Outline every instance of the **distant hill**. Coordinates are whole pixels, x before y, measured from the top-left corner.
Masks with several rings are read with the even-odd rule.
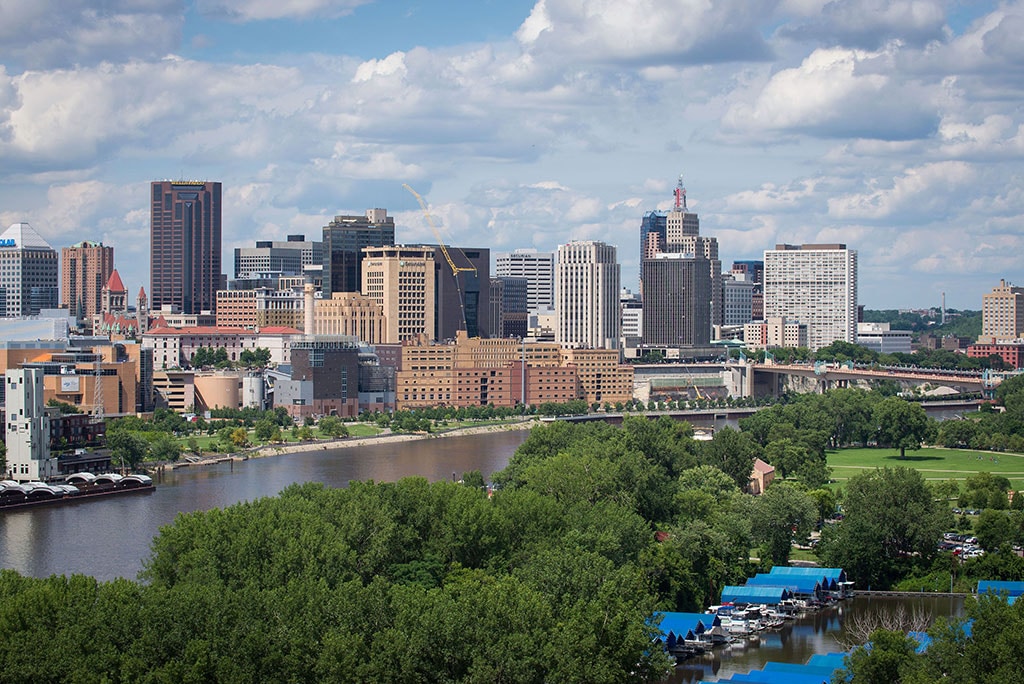
[[[909,330],[913,332],[915,339],[922,333],[926,332],[940,336],[950,335],[967,338],[975,339],[981,334],[982,318],[982,311],[964,310],[946,310],[946,325],[941,325],[941,312],[933,308],[926,313],[919,313],[894,310],[865,310],[864,314],[864,322],[888,322],[893,330]]]

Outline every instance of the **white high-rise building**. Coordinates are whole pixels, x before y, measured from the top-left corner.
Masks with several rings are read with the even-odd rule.
[[[509,254],[500,254],[496,255],[495,278],[518,277],[527,278],[527,304],[529,312],[534,312],[540,309],[549,309],[554,307],[554,270],[555,258],[552,252],[539,252],[534,249],[518,249]]]
[[[579,241],[559,246],[555,268],[556,298],[556,342],[567,348],[595,348],[618,349],[621,328],[619,303],[620,281],[620,268],[615,247],[597,241]]]
[[[14,223],[0,235],[0,268],[2,275],[0,282],[0,316],[37,316],[41,310],[58,308],[58,292],[59,262],[58,253],[27,223]]]
[[[764,319],[781,318],[806,324],[808,333],[808,346],[813,351],[839,340],[852,343],[857,342],[857,252],[847,248],[845,244],[810,244],[800,245],[778,244],[775,249],[764,251]]]
[[[51,456],[49,447],[50,429],[49,419],[44,410],[43,369],[10,369],[5,373],[7,470],[3,478],[21,482],[38,481],[52,478],[57,475],[57,458]]]

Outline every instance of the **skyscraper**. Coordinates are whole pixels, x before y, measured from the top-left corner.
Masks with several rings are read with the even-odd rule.
[[[436,299],[435,340],[455,339],[457,331],[465,330],[468,337],[490,337],[493,332],[490,314],[490,250],[485,248],[445,247],[459,271],[455,273],[448,262],[440,245],[431,245],[434,249]]]
[[[58,253],[27,223],[13,223],[0,237],[0,316],[37,316],[42,309],[56,308],[58,300]]]
[[[395,245],[395,226],[393,218],[388,216],[385,208],[366,209],[365,215],[337,215],[328,225],[323,227],[323,279],[322,290],[324,298],[329,298],[333,292],[359,292],[361,284],[361,261],[363,257],[362,249],[366,247],[379,247]]]
[[[363,293],[381,307],[386,321],[386,329],[380,340],[385,343],[399,343],[426,333],[428,339],[433,339],[435,327],[436,284],[434,247],[425,246],[382,246],[364,248]]]
[[[710,270],[706,259],[699,255],[676,253],[659,253],[653,258],[642,261],[642,276],[645,289],[643,300],[643,344],[672,347],[689,347],[706,346],[710,343],[711,323],[711,285]]]
[[[858,283],[856,250],[847,249],[846,244],[810,244],[800,245],[778,244],[775,249],[764,251],[764,318],[783,318],[808,325],[808,346],[812,351],[828,345],[837,340],[853,343],[857,342],[857,295]]]
[[[556,341],[565,348],[615,349],[619,347],[620,329],[619,295],[620,285],[620,267],[615,246],[595,241],[580,241],[559,246],[555,268],[556,280]]]
[[[70,314],[81,320],[90,319],[103,310],[102,299],[102,292],[113,271],[113,247],[96,242],[84,241],[61,250],[61,306],[69,310]]]
[[[495,277],[521,277],[527,279],[527,303],[528,311],[535,311],[542,308],[547,309],[554,307],[554,254],[547,252],[539,252],[535,249],[518,249],[509,254],[500,254],[496,256]]]
[[[641,294],[646,296],[643,279],[643,262],[662,253],[677,253],[705,259],[709,268],[710,286],[710,325],[721,325],[723,316],[721,263],[719,259],[717,238],[700,236],[700,225],[699,216],[688,209],[686,201],[686,190],[680,178],[674,193],[675,204],[672,210],[665,212],[649,212],[644,215],[641,225]]]
[[[166,304],[179,306],[183,313],[197,314],[203,311],[215,312],[217,289],[226,289],[226,277],[222,270],[221,203],[222,187],[220,182],[198,181],[156,181],[151,183],[151,307],[156,310]]]

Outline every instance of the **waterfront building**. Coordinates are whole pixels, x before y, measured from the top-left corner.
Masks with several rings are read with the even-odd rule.
[[[1000,280],[999,286],[994,287],[991,292],[983,295],[982,322],[982,332],[978,342],[992,343],[998,340],[1012,340],[1024,337],[1024,287],[1016,287],[1004,280]]]
[[[858,315],[857,295],[858,287],[857,252],[847,248],[845,244],[807,244],[801,245],[777,244],[774,250],[766,250],[764,254],[764,304],[765,318],[784,318],[807,325],[808,345],[813,352],[838,340],[856,344]]]
[[[576,369],[581,396],[589,405],[600,404],[614,404],[631,400],[633,396],[633,366],[622,364],[621,353],[618,349],[576,349],[562,349],[562,365]]]
[[[284,407],[293,419],[303,419],[308,416],[329,415],[352,417],[359,414],[359,340],[353,337],[333,337],[320,336],[299,338],[292,340],[290,376],[278,378],[274,384],[274,407]]]
[[[783,317],[775,317],[760,321],[753,321],[744,325],[743,330],[744,347],[751,350],[778,348],[789,348],[808,347],[809,343],[808,332],[808,326],[801,322],[789,320]]]
[[[396,406],[401,409],[441,406],[515,406],[524,402],[529,405],[584,399],[589,403],[624,402],[632,399],[633,381],[633,366],[621,364],[618,350],[590,349],[563,349],[554,342],[527,342],[505,338],[469,338],[461,331],[454,341],[434,343],[422,336],[403,345],[401,362],[396,378]]]
[[[205,181],[153,181],[151,185],[151,306],[157,310],[166,305],[175,306],[188,315],[215,311],[217,290],[226,289],[226,277],[222,270],[221,183]]]
[[[363,249],[369,247],[381,247],[395,244],[395,226],[393,218],[387,215],[387,210],[382,208],[367,209],[364,215],[338,215],[324,228],[322,245],[323,255],[322,290],[324,298],[329,298],[333,292],[359,292],[362,281],[362,269]]]
[[[287,235],[286,241],[257,241],[254,248],[234,248],[234,279],[248,278],[251,274],[274,273],[298,276],[307,268],[314,266],[322,269],[324,261],[323,242],[307,240],[303,234]]]
[[[103,289],[108,284],[114,269],[113,265],[114,255],[113,247],[104,245],[100,242],[84,241],[61,250],[61,281],[60,302],[62,307],[67,309],[80,321],[92,320],[95,315],[105,310],[103,299]]]
[[[575,241],[560,246],[557,251],[556,272],[556,310],[557,322],[554,340],[566,348],[572,347],[618,349],[620,341],[620,313],[619,308],[620,268],[615,247],[598,241]]]
[[[555,255],[550,252],[539,252],[535,249],[518,249],[510,253],[496,255],[495,276],[502,278],[525,278],[527,282],[527,311],[533,312],[539,309],[550,309],[554,307],[554,281]]]
[[[0,237],[0,317],[13,317],[36,316],[44,309],[55,309],[58,305],[58,253],[27,223],[13,223]]]
[[[16,368],[5,371],[5,436],[7,470],[3,478],[19,482],[42,481],[57,476],[57,458],[51,456],[49,445],[50,424],[44,408],[43,370],[39,369]]]
[[[710,343],[711,329],[711,282],[708,261],[701,255],[659,252],[655,257],[644,261],[641,266],[645,290],[643,300],[643,345],[685,347],[704,347]]]
[[[901,353],[911,353],[911,330],[892,330],[889,323],[859,322],[857,326],[858,333],[857,344],[866,348],[882,354]]]
[[[432,339],[435,332],[436,307],[438,299],[436,291],[437,279],[435,267],[435,249],[428,246],[384,246],[380,247],[368,247],[363,250],[362,293],[380,308],[384,321],[383,329],[377,331],[376,341],[363,340],[374,344],[379,342],[395,344],[425,334]],[[335,306],[323,304],[328,301],[325,294],[325,299],[321,301],[321,306]]]

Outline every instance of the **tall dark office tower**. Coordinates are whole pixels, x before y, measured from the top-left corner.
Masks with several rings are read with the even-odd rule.
[[[485,248],[470,248],[446,247],[448,254],[459,270],[454,274],[440,245],[431,245],[434,249],[435,279],[435,340],[455,339],[457,330],[466,330],[468,337],[491,337],[493,332],[490,306],[490,250]]]
[[[151,183],[151,306],[155,310],[166,304],[179,306],[183,313],[199,313],[203,311],[215,312],[217,289],[226,289],[226,276],[222,271],[221,203],[222,189],[220,182],[187,181],[156,181]]]
[[[364,216],[338,215],[323,230],[323,297],[328,300],[333,292],[359,292],[362,280],[361,262],[363,255],[361,250],[365,247],[381,247],[395,245],[395,225],[392,217],[387,216],[387,209],[368,209]]]
[[[645,288],[643,300],[643,340],[645,344],[678,347],[707,346],[710,340],[711,320],[711,273],[707,260],[700,255],[693,256],[681,253],[659,253],[653,258],[642,262],[642,276]]]

